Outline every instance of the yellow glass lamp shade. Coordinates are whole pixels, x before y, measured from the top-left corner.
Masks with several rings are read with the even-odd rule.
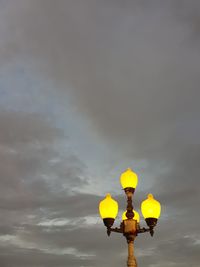
[[[136,188],[138,183],[138,179],[137,174],[133,172],[129,167],[126,171],[121,174],[120,181],[123,188],[123,189],[128,188],[134,188],[134,189]]]
[[[133,219],[137,221],[138,224],[140,221],[140,216],[138,212],[134,210],[133,209],[134,215]],[[127,211],[125,211],[122,216],[122,219],[123,221],[127,219],[126,214]]]
[[[160,216],[161,211],[161,207],[160,203],[156,200],[154,198],[152,194],[148,194],[148,198],[141,203],[141,210],[143,215],[145,219],[152,218],[158,219]]]
[[[101,219],[111,218],[115,219],[118,213],[118,203],[113,199],[112,198],[110,194],[107,194],[105,199],[100,202],[99,205],[99,210],[100,216],[103,218]]]

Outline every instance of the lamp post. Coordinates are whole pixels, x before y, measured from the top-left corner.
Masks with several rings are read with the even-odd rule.
[[[112,198],[110,194],[107,194],[106,198],[99,203],[99,211],[104,223],[107,228],[107,233],[110,237],[111,232],[122,233],[126,239],[128,244],[128,254],[127,267],[137,267],[137,263],[134,254],[134,241],[136,237],[139,233],[149,232],[152,237],[154,233],[154,228],[160,215],[161,210],[161,206],[159,202],[155,200],[152,194],[148,194],[148,198],[141,203],[141,210],[146,222],[148,228],[141,228],[139,223],[140,219],[139,215],[133,208],[132,198],[136,187],[137,187],[138,179],[137,175],[129,168],[121,175],[120,180],[122,187],[123,188],[127,198],[127,206],[126,210],[122,216],[122,221],[119,228],[112,228],[113,224],[118,212],[118,203]]]

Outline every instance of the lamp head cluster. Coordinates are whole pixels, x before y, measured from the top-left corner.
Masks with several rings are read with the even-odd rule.
[[[138,179],[137,174],[133,172],[129,167],[125,172],[121,173],[120,180],[121,185],[124,190],[127,197],[127,210],[123,213],[122,218],[122,225],[126,225],[132,221],[136,221],[138,228],[139,227],[140,217],[138,212],[133,209],[132,202],[132,197],[136,188],[138,183]],[[147,200],[142,201],[141,206],[141,211],[144,218],[149,229],[142,228],[144,229],[139,232],[149,231],[152,236],[153,234],[153,229],[156,225],[161,212],[161,206],[159,202],[155,199],[152,194],[148,194]],[[102,200],[99,204],[99,211],[105,225],[110,230],[118,213],[118,203],[112,198],[110,194],[107,194],[105,199]],[[124,229],[122,231],[124,234]]]

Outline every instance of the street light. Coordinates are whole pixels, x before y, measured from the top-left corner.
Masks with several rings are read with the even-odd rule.
[[[107,228],[107,233],[109,237],[112,232],[122,233],[125,237],[127,241],[128,245],[128,254],[127,267],[137,267],[137,263],[134,254],[134,239],[139,233],[150,232],[152,237],[154,233],[154,227],[156,226],[161,210],[161,206],[159,202],[155,200],[152,194],[148,194],[148,198],[141,203],[141,208],[142,214],[145,219],[148,228],[141,228],[139,223],[140,217],[138,213],[133,208],[132,199],[136,186],[137,188],[138,179],[137,175],[129,167],[125,172],[121,174],[120,181],[123,188],[127,197],[127,207],[126,211],[122,214],[122,221],[119,228],[112,228],[113,224],[118,212],[118,203],[112,198],[110,194],[107,194],[106,198],[99,203],[99,211],[104,223]]]

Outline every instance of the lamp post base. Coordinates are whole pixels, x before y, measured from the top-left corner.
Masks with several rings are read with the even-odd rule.
[[[128,254],[127,267],[137,267],[136,257],[135,259],[134,255],[134,248],[133,241],[129,241],[128,244]]]

